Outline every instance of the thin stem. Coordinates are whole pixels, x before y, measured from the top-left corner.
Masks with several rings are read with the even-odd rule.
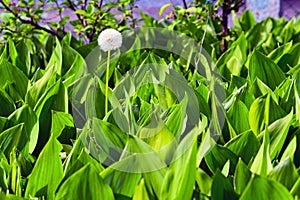
[[[184,8],[187,9],[188,8],[187,4],[185,0],[181,0],[183,1]]]
[[[108,86],[109,72],[110,56],[110,50],[108,50],[108,57],[107,61],[106,76],[106,87],[105,102],[105,116],[108,112]]]
[[[224,53],[228,48],[228,43],[226,39],[226,37],[228,34],[228,16],[230,12],[230,7],[229,9],[228,2],[226,1],[224,1],[222,7],[222,32],[223,36],[222,41],[222,52]]]

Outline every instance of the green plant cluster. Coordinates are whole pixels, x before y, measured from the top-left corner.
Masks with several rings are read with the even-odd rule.
[[[124,109],[128,114],[123,116],[125,121],[131,122],[127,132],[120,128],[112,116],[112,111],[105,115],[104,106],[98,106],[95,110],[89,109],[97,103],[104,105],[104,77],[105,62],[95,68],[98,62],[86,59],[98,45],[94,42],[84,45],[76,40],[68,33],[61,41],[52,35],[38,40],[24,39],[16,42],[9,38],[0,50],[0,199],[196,199],[240,199],[273,200],[296,199],[300,197],[300,53],[300,20],[268,19],[256,24],[252,13],[247,11],[239,18],[235,18],[229,41],[229,49],[221,55],[221,40],[216,29],[222,27],[209,17],[207,22],[196,17],[201,10],[192,8],[188,10],[178,9],[179,17],[173,21],[160,22],[147,15],[142,16],[143,22],[141,26],[158,27],[183,33],[199,42],[209,55],[219,72],[219,76],[211,86],[206,80],[208,76],[199,73],[190,65],[191,61],[169,52],[155,49],[138,49],[141,43],[133,42],[137,50],[124,53],[112,60],[110,68],[110,102],[114,105],[113,91],[127,87],[132,81],[125,82],[121,80],[130,69],[148,63],[167,66],[182,75],[176,79],[177,83],[187,83],[195,94],[197,102],[191,105],[199,107],[200,122],[184,136],[182,132],[186,121],[186,112],[191,104],[185,95],[180,101],[167,87],[146,84],[136,91],[132,97],[124,97]],[[90,133],[100,133],[101,137],[119,147],[120,152],[110,152],[107,144],[101,144],[104,152],[121,155],[126,150],[143,153],[153,150],[165,149],[163,153],[145,163],[116,161],[110,166],[105,158],[96,157],[98,150],[97,137],[89,138],[91,146],[88,151],[83,142]],[[159,104],[167,112],[163,112],[162,128],[154,131],[154,136],[144,139],[143,134],[147,134],[147,130],[136,135],[128,134],[138,126],[146,126],[151,118],[151,106]],[[162,163],[169,163],[162,168],[148,172],[127,172],[118,170],[113,166],[124,165],[158,165]],[[77,103],[83,107],[85,117],[91,120],[79,127],[74,116],[76,111],[71,108]],[[211,122],[214,129],[219,135],[219,141],[211,140]],[[219,98],[215,95],[217,88],[224,90],[226,98]],[[77,100],[77,85],[86,88]],[[157,74],[163,75],[167,73],[164,68],[158,68]],[[170,141],[175,141],[170,150],[164,148]],[[224,116],[224,125],[219,121],[219,116]],[[100,76],[92,78],[94,72]],[[105,60],[104,52],[100,59]],[[197,14],[186,15],[186,12]],[[140,77],[148,77],[144,73]],[[172,162],[166,162],[175,158]]]

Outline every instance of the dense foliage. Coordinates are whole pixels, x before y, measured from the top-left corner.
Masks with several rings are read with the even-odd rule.
[[[35,40],[31,38],[17,38],[5,36],[7,40],[0,49],[0,199],[113,199],[254,199],[296,199],[300,197],[300,49],[300,20],[269,19],[256,23],[252,13],[246,10],[239,19],[234,17],[234,25],[227,36],[228,50],[222,54],[222,26],[219,20],[206,15],[211,7],[205,9],[193,7],[188,9],[177,7],[175,11],[176,19],[172,21],[166,19],[159,21],[142,13],[141,33],[132,37],[129,30],[125,46],[113,54],[109,76],[110,91],[109,95],[110,111],[106,116],[104,110],[106,53],[100,51],[95,41],[87,44],[78,41],[69,34],[60,39],[52,35],[46,35]],[[181,34],[197,42],[201,48],[191,48],[190,42],[183,37],[181,42],[161,39],[165,30]],[[154,48],[146,42],[157,41],[164,49]],[[155,152],[139,160],[135,154],[145,154]],[[151,127],[151,123],[157,115],[160,120]],[[192,122],[190,115],[197,118],[198,122]],[[155,27],[156,32],[142,27]],[[155,83],[163,80],[165,85]],[[118,148],[111,150],[112,144]],[[192,97],[187,91],[192,91]],[[172,88],[168,84],[177,86]]]

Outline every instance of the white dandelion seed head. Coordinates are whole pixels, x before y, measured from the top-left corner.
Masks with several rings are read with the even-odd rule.
[[[106,29],[101,32],[98,38],[98,44],[103,51],[106,52],[109,50],[114,50],[121,47],[122,43],[122,37],[121,33],[114,29],[108,28],[110,29]]]

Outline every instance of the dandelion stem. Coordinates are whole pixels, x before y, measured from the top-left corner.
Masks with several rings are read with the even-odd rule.
[[[108,50],[108,57],[107,61],[106,76],[106,87],[105,102],[105,116],[108,112],[108,85],[109,73],[110,57],[110,50]]]

